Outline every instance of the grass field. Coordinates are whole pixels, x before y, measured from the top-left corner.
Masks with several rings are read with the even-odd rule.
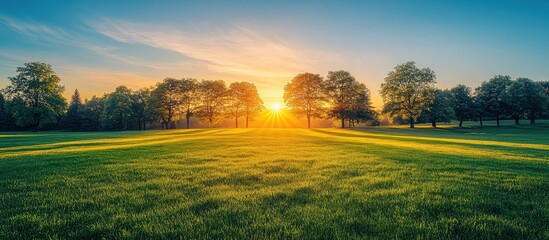
[[[331,129],[210,129],[133,132],[93,133],[64,133],[60,132],[0,134],[0,239],[39,238],[339,238],[522,239],[549,239],[549,127],[488,127],[461,129],[451,128],[441,129],[368,128],[351,130]]]

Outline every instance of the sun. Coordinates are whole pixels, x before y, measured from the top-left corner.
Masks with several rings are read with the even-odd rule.
[[[275,112],[279,112],[281,110],[282,106],[280,104],[276,103],[275,103],[271,105],[271,110]]]

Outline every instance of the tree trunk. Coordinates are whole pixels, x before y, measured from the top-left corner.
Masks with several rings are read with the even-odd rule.
[[[463,117],[460,117],[460,121],[459,126],[461,129],[463,122]]]
[[[480,126],[483,126],[483,121],[482,117],[483,116],[479,117],[480,121]]]
[[[235,128],[238,128],[238,117],[235,117]]]
[[[413,117],[410,117],[410,128],[415,128],[415,124],[414,119]]]
[[[536,117],[535,119],[535,114],[533,111],[530,115],[530,123],[531,125],[535,125],[535,121]]]
[[[310,116],[307,116],[308,126],[309,129],[310,127]]]
[[[499,127],[500,126],[499,115],[500,114],[496,114],[496,118],[497,126]]]
[[[190,127],[190,114],[186,114],[186,128],[189,129]]]
[[[435,128],[436,128],[436,120],[433,119],[432,122],[432,127]]]
[[[341,128],[345,128],[345,120],[342,116],[341,121]]]
[[[515,125],[519,125],[520,124],[519,120],[519,116],[515,116],[514,115]]]
[[[246,128],[248,128],[249,114],[246,114]]]

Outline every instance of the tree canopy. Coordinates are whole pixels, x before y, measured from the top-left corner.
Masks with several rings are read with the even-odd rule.
[[[305,116],[307,119],[307,125],[309,129],[311,125],[310,122],[311,118],[320,118],[325,109],[326,97],[324,89],[324,83],[322,78],[319,74],[303,73],[296,76],[285,86],[283,98],[285,102],[289,107],[292,113],[297,116]]]
[[[245,124],[247,129],[250,117],[256,114],[263,109],[263,102],[259,96],[256,86],[254,84],[246,82],[234,82],[230,84],[228,91],[228,108],[227,108],[229,115],[235,119],[235,127],[238,128],[238,119],[241,115],[245,117]]]
[[[5,88],[5,92],[12,103],[10,109],[12,114],[15,119],[18,126],[29,126],[36,131],[41,127],[48,124],[54,124],[58,122],[59,118],[64,112],[67,106],[66,100],[62,95],[64,91],[64,87],[60,83],[61,79],[56,74],[48,63],[32,62],[30,63],[25,63],[23,67],[18,67],[16,71],[18,76],[8,78],[12,84]]]
[[[209,127],[211,127],[218,122],[223,119],[224,108],[227,100],[227,90],[225,82],[221,80],[202,80],[199,85],[200,92],[202,105],[199,107],[198,114],[199,118],[202,122],[207,123]]]
[[[370,100],[370,92],[364,84],[358,82],[349,72],[340,70],[342,71],[329,71],[324,85],[329,103],[328,115],[333,118],[341,119],[341,127],[344,128],[346,118],[351,125],[353,121],[366,121],[374,118],[373,109]]]
[[[453,100],[452,105],[454,112],[459,121],[459,127],[462,127],[464,119],[474,116],[475,112],[475,108],[473,100],[472,92],[471,88],[461,84],[460,84],[450,90],[453,96]]]
[[[392,115],[390,116],[401,115],[410,119],[410,127],[414,129],[414,121],[421,114],[425,107],[433,101],[434,95],[434,83],[436,83],[436,78],[435,74],[431,69],[427,68],[420,69],[416,67],[415,62],[411,61],[395,67],[394,71],[389,72],[388,76],[385,78],[385,82],[381,84],[381,88],[380,92],[384,102],[383,112]]]
[[[478,99],[480,110],[481,111],[494,115],[496,118],[497,125],[500,126],[500,118],[501,114],[505,113],[509,107],[509,106],[506,100],[506,96],[508,89],[512,82],[511,77],[506,75],[496,75],[488,81],[483,82],[476,90],[476,94]]]
[[[9,78],[11,83],[0,94],[0,130],[31,130],[61,129],[75,131],[167,129],[185,126],[190,129],[191,118],[197,119],[199,124],[211,126],[227,125],[229,119],[238,127],[240,118],[245,118],[246,128],[251,119],[265,109],[255,84],[247,82],[232,82],[228,88],[223,80],[198,80],[191,78],[166,78],[155,86],[147,87],[134,91],[125,86],[118,86],[113,92],[82,101],[79,90],[75,90],[68,105],[63,95],[64,87],[50,65],[32,61],[16,69],[17,75]],[[381,86],[380,92],[384,103],[382,113],[386,114],[395,122],[405,122],[407,118],[412,128],[416,122],[425,123],[429,121],[434,128],[439,121],[448,122],[457,119],[461,128],[465,120],[479,120],[482,127],[484,119],[495,119],[499,127],[500,119],[514,119],[517,125],[523,119],[527,118],[535,125],[536,119],[549,117],[549,81],[535,81],[522,77],[514,79],[506,75],[496,75],[476,88],[473,94],[470,87],[460,84],[449,90],[439,90],[435,88],[436,76],[430,68],[418,68],[414,62],[406,62],[395,67],[387,76]],[[358,82],[349,71],[329,71],[326,77],[306,72],[297,75],[285,85],[283,99],[289,110],[295,117],[307,117],[307,126],[311,128],[311,119],[316,118],[328,120],[324,124],[341,122],[341,127],[353,127],[357,124],[380,124],[379,114],[372,105],[370,92],[364,83]]]

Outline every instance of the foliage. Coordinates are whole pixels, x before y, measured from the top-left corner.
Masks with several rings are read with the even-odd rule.
[[[202,122],[207,123],[211,127],[219,122],[223,119],[224,108],[227,100],[227,89],[224,81],[220,80],[202,80],[199,85],[200,92],[201,98],[201,105],[198,111],[199,118]]]
[[[327,77],[324,85],[330,106],[328,111],[328,115],[333,118],[339,118],[341,121],[341,127],[345,128],[345,120],[362,122],[374,119],[374,112],[370,100],[370,93],[364,84],[360,83],[347,71],[330,71]]]
[[[453,101],[452,104],[454,112],[459,121],[459,127],[462,127],[464,119],[473,117],[475,114],[475,107],[473,99],[472,92],[471,88],[461,84],[460,84],[450,90],[453,97]]]
[[[182,100],[181,94],[183,85],[183,81],[172,78],[167,78],[161,83],[157,84],[156,88],[152,91],[151,96],[148,103],[156,112],[155,114],[159,116],[165,129],[172,128],[174,125],[172,121],[176,115],[179,111]]]
[[[90,100],[86,100],[83,106],[83,109],[81,114],[82,124],[82,131],[97,131],[102,130],[102,126],[101,122],[104,117],[105,102],[107,97],[101,97],[93,96]]]
[[[452,107],[454,101],[453,96],[451,91],[446,90],[434,89],[434,97],[432,102],[427,105],[424,111],[424,114],[429,120],[432,124],[432,127],[436,127],[437,121],[450,122],[455,117],[455,113]]]
[[[105,127],[110,130],[127,130],[132,129],[132,125],[134,120],[133,109],[132,111],[133,102],[131,90],[123,85],[116,88],[116,90],[112,93],[108,94],[105,103],[105,111],[104,115],[105,121]]]
[[[326,97],[324,89],[324,83],[322,78],[319,74],[303,73],[294,77],[291,82],[285,85],[283,98],[285,102],[289,107],[291,112],[298,117],[305,116],[308,122],[308,126],[310,129],[310,118],[320,118],[325,110],[324,106],[326,102]]]
[[[147,114],[147,105],[148,101],[151,97],[152,92],[153,88],[142,88],[132,93],[132,98],[133,102],[132,107],[133,114],[135,118],[138,130],[145,130],[147,122],[151,123],[153,119]]]
[[[480,107],[479,111],[494,115],[499,126],[500,115],[506,113],[509,106],[506,100],[506,96],[508,89],[512,82],[511,77],[506,75],[496,75],[488,81],[483,82],[476,90],[476,94],[478,99],[479,107]]]
[[[547,104],[547,98],[545,95],[544,90],[541,84],[535,82],[527,78],[518,78],[510,84],[506,95],[507,99],[507,106],[514,111],[513,113],[516,117],[518,125],[518,117],[522,115],[527,116],[530,120],[533,125],[537,116],[542,113]]]
[[[384,107],[383,112],[392,115],[390,116],[401,115],[410,119],[410,127],[413,128],[415,119],[420,115],[427,105],[433,101],[434,94],[433,93],[436,78],[435,74],[431,69],[427,68],[420,69],[416,67],[415,62],[412,61],[396,66],[393,72],[392,70],[385,79],[385,83],[382,83],[380,92],[384,101]]]
[[[199,108],[201,98],[200,94],[199,83],[196,79],[192,79],[188,78],[189,79],[182,79],[181,95],[181,110],[184,114],[186,119],[186,127],[190,129],[190,118],[194,115],[195,111]]]
[[[82,118],[81,120],[82,108],[83,108],[82,103],[78,89],[77,88],[71,98],[71,100],[65,119],[64,124],[64,128],[65,128],[72,131],[78,131],[82,130]]]
[[[66,104],[65,99],[62,95],[65,88],[60,85],[60,79],[55,73],[50,65],[38,62],[32,62],[30,63],[25,63],[23,67],[18,67],[16,71],[19,75],[9,78],[11,84],[4,90],[11,102],[10,107],[11,114],[16,120],[16,124],[23,127],[28,126],[35,130],[39,130],[39,128],[52,123],[57,123],[59,118],[64,112],[66,108]]]
[[[248,127],[248,122],[250,118],[260,112],[263,108],[263,103],[254,84],[246,82],[234,82],[230,84],[228,91],[228,102],[227,113],[235,119],[235,127],[238,128],[238,118],[241,116],[245,116],[246,128]]]
[[[6,109],[6,106],[9,105],[9,101],[7,104],[4,97],[2,93],[0,91],[0,131],[5,131],[14,130],[16,129],[15,120],[11,115],[8,109]]]

